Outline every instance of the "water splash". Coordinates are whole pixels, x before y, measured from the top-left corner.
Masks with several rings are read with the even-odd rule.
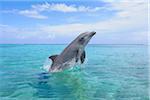
[[[51,60],[47,59],[46,59],[42,67],[40,68],[42,69],[47,72],[48,72],[51,66],[51,62],[52,64]]]

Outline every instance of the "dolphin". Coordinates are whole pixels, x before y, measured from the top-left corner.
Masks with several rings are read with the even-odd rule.
[[[59,72],[64,70],[65,69],[73,67],[74,65],[78,63],[83,64],[85,60],[86,55],[85,51],[85,47],[93,36],[97,33],[95,32],[85,32],[81,34],[68,45],[59,55],[53,55],[48,58],[52,60],[51,68],[50,66],[49,71],[50,72]]]

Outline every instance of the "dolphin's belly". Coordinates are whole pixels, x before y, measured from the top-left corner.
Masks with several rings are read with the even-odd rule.
[[[61,69],[64,69],[74,67],[76,65],[76,61],[74,57],[73,59],[69,60],[62,64]]]
[[[60,54],[60,58],[63,63],[72,61],[76,56],[77,54],[77,48],[71,49],[73,48],[67,48],[65,51]]]

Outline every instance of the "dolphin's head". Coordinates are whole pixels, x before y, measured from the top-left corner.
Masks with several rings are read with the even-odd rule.
[[[97,32],[86,32],[81,34],[76,38],[76,42],[77,41],[79,45],[86,46],[87,44],[90,40],[96,33]]]

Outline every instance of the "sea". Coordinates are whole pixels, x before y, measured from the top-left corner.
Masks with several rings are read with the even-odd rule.
[[[51,60],[47,58],[54,54],[60,54],[67,44],[0,44],[0,100],[150,100],[149,95],[149,80],[148,46],[146,45],[138,45],[134,44],[130,45],[126,44],[122,45],[116,44],[109,45],[103,44],[90,44],[86,46],[85,50],[86,54],[86,58],[84,64],[75,66],[71,69],[67,69],[61,72],[53,73],[49,73],[48,70],[51,64]]]

